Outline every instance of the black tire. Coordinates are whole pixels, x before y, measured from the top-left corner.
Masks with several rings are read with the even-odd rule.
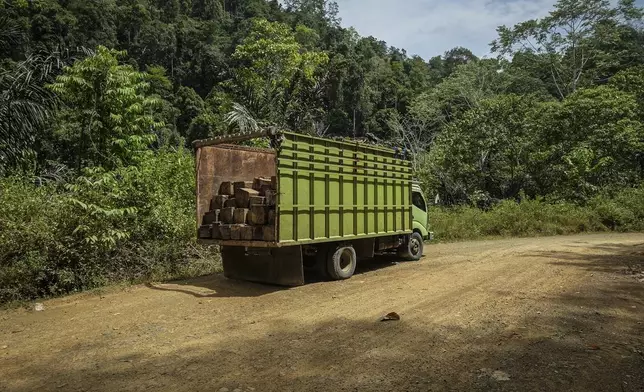
[[[416,261],[420,260],[423,255],[423,251],[424,243],[423,239],[420,233],[414,231],[408,239],[408,240],[399,251],[399,255],[405,259],[409,261]]]
[[[331,250],[328,255],[327,264],[327,272],[331,280],[345,280],[351,278],[355,272],[357,264],[357,256],[355,250],[352,246],[338,246],[335,250]]]

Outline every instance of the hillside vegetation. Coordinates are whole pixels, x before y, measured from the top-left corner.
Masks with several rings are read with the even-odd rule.
[[[384,145],[406,147],[428,198],[439,202],[430,215],[439,239],[452,240],[490,236],[542,235],[611,230],[643,230],[644,124],[644,13],[632,0],[559,0],[546,18],[498,27],[498,38],[490,45],[497,58],[478,58],[463,46],[426,60],[340,25],[337,3],[326,0],[29,0],[0,0],[0,302],[61,294],[122,281],[141,281],[211,273],[219,267],[216,251],[195,244],[194,167],[190,145],[193,140],[269,126],[322,136],[354,137]]]

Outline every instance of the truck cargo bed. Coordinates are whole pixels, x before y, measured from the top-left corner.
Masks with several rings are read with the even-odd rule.
[[[196,142],[197,184],[197,225],[202,225],[204,216],[210,209],[211,202],[223,182],[250,181],[258,177],[276,177],[275,224],[275,241],[226,240],[199,238],[201,243],[240,247],[261,248],[356,240],[386,236],[408,234],[412,232],[412,171],[410,162],[399,157],[395,151],[360,143],[339,141],[286,132],[266,132],[257,134],[238,135]],[[232,145],[231,143],[259,137],[270,139],[272,149],[259,149]]]

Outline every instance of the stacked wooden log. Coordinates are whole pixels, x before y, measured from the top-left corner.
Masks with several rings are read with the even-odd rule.
[[[248,241],[264,241],[271,242],[276,240],[276,214],[275,210],[277,190],[276,177],[268,178],[259,177],[252,181],[234,182],[222,182],[217,195],[212,199],[209,211],[203,216],[199,232],[199,238],[205,239]]]

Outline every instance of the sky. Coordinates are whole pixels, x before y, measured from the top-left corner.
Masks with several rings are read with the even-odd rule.
[[[459,46],[467,47],[478,56],[489,56],[489,43],[497,37],[496,28],[500,25],[512,26],[516,23],[545,16],[552,10],[556,0],[369,0],[336,0],[339,6],[343,27],[353,26],[362,36],[373,36],[380,40],[386,41],[388,45],[407,50],[408,55],[419,55],[425,59],[440,55],[452,48]],[[644,0],[636,0],[640,6],[644,6]]]

